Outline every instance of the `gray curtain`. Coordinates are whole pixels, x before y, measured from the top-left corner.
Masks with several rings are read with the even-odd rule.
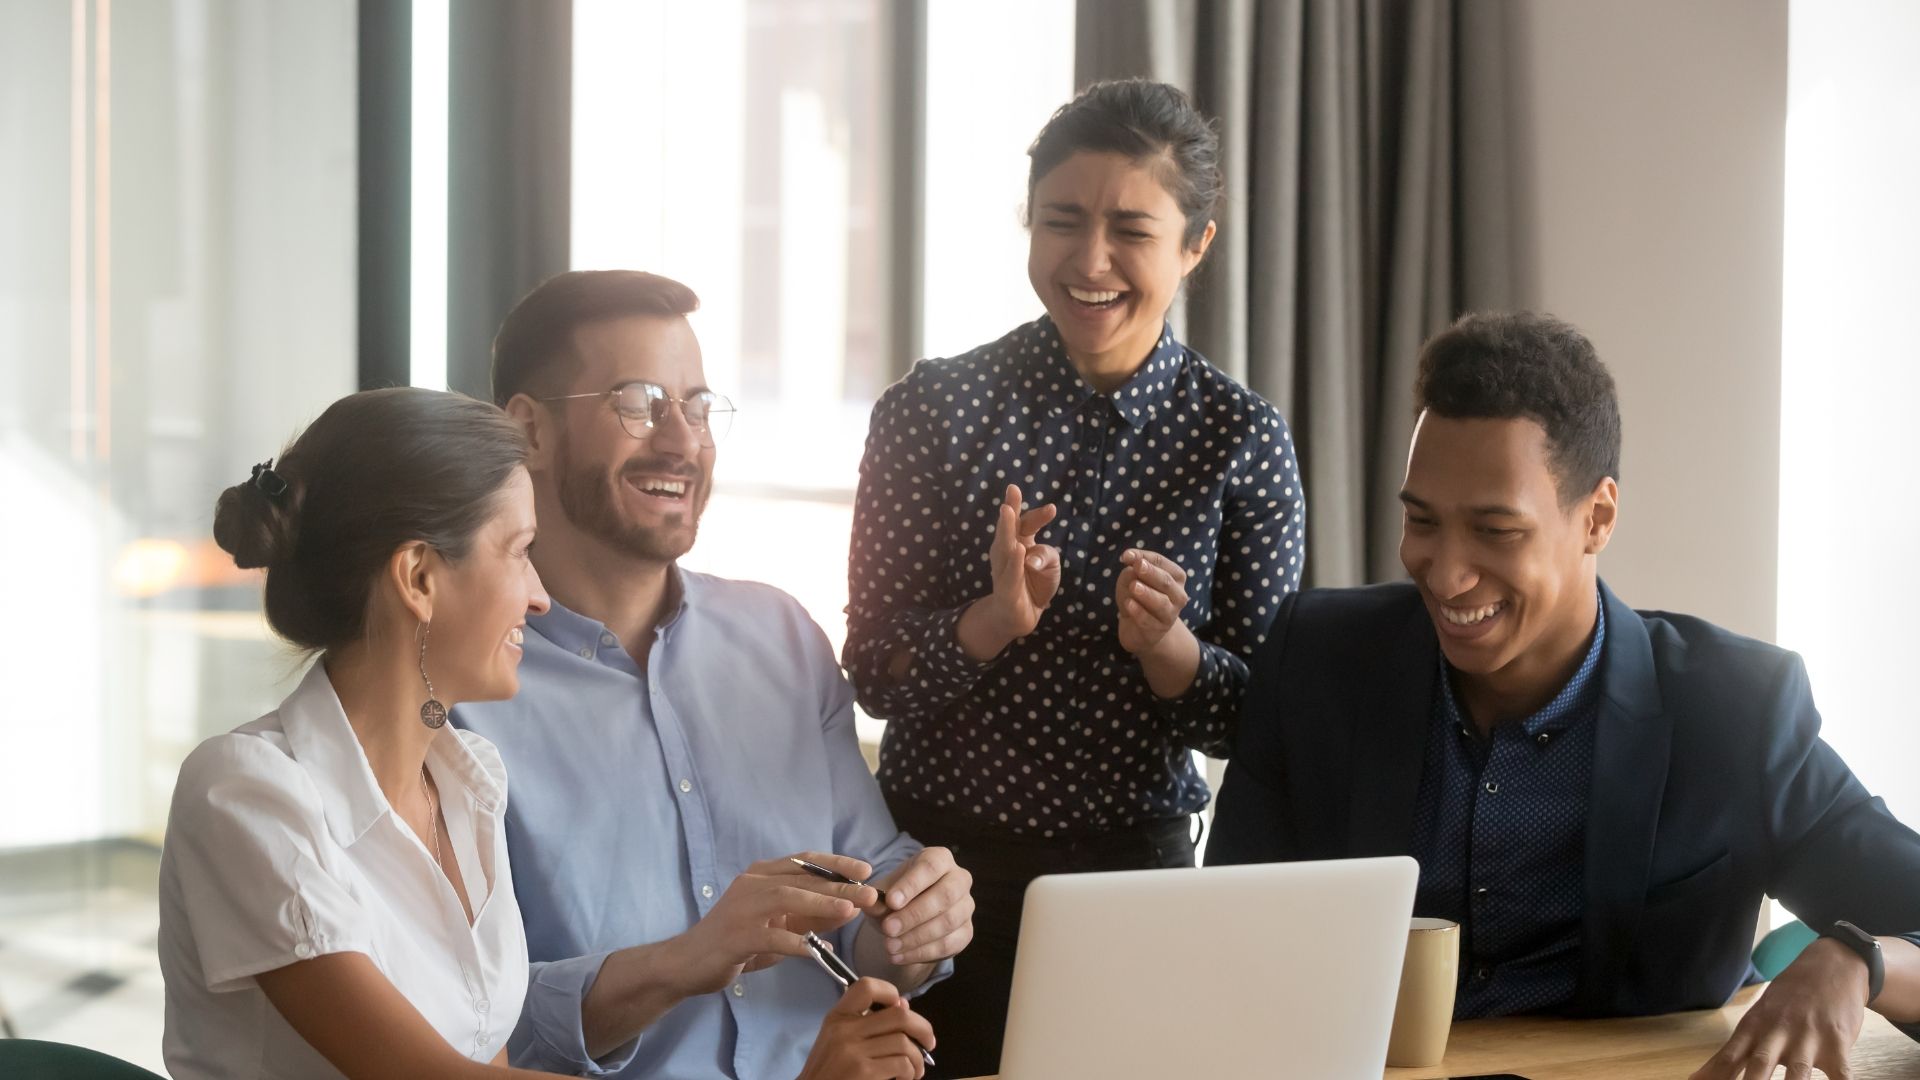
[[[1308,584],[1342,585],[1404,577],[1397,556],[1401,514],[1397,498],[1412,426],[1411,384],[1421,340],[1465,310],[1512,305],[1504,12],[1496,0],[1078,0],[1077,83],[1137,75],[1179,84],[1220,124],[1228,193],[1212,252],[1190,284],[1178,326],[1188,343],[1282,409],[1294,431],[1308,497]]]

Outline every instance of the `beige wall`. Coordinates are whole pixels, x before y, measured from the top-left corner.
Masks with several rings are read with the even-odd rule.
[[[1517,189],[1522,208],[1519,286],[1523,303],[1559,314],[1587,331],[1619,382],[1625,425],[1621,527],[1601,564],[1603,575],[1629,604],[1695,613],[1744,633],[1771,639],[1775,630],[1778,509],[1782,231],[1787,63],[1787,0],[1537,0],[1512,6]]]

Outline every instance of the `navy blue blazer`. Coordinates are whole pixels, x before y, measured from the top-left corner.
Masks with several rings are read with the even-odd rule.
[[[1585,851],[1585,911],[1574,1015],[1636,1015],[1721,1006],[1746,980],[1760,902],[1770,894],[1816,929],[1843,918],[1879,935],[1920,931],[1920,836],[1894,818],[1823,740],[1804,665],[1797,655],[1682,615],[1630,610],[1602,584],[1607,623]],[[1438,663],[1438,639],[1415,586],[1400,584],[1295,593],[1285,601],[1256,660],[1205,854],[1208,865],[1409,854]]]

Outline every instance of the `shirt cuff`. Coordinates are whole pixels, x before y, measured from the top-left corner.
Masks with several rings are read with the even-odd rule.
[[[598,1060],[590,1056],[585,1043],[582,1006],[610,952],[595,955],[533,964],[521,1019],[511,1041],[510,1057],[514,1066],[595,1078],[612,1075],[625,1069],[638,1051],[639,1035]]]
[[[1206,641],[1199,641],[1199,661],[1193,681],[1184,693],[1175,698],[1155,699],[1156,710],[1180,729],[1180,740],[1183,744],[1210,754],[1224,750],[1227,732],[1245,687],[1247,670],[1244,661],[1229,649]]]
[[[979,676],[996,665],[1006,655],[1007,649],[988,661],[977,661],[967,654],[958,639],[957,628],[959,621],[971,604],[939,612],[928,620],[914,646],[914,660],[905,677],[923,693],[942,699],[954,697],[970,689]]]
[[[910,999],[916,998],[935,985],[951,977],[954,971],[955,959],[950,957],[940,961],[932,973],[917,986],[906,992],[906,996]]]

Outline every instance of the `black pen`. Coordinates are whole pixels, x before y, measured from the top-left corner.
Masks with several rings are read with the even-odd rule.
[[[816,933],[809,931],[804,936],[805,942],[818,965],[845,988],[851,987],[859,979],[852,969],[834,952],[829,944]],[[935,1065],[935,1059],[925,1047],[919,1047],[924,1063],[930,1067]]]
[[[808,873],[831,881],[861,887],[874,887],[878,894],[880,890],[864,881],[860,881],[834,870],[799,857],[788,857],[790,861]],[[882,894],[879,898],[880,905],[886,906],[886,897]]]
[[[842,873],[798,857],[789,857],[789,861],[793,863],[812,875],[836,882],[863,887],[867,886],[866,882],[854,879]]]

